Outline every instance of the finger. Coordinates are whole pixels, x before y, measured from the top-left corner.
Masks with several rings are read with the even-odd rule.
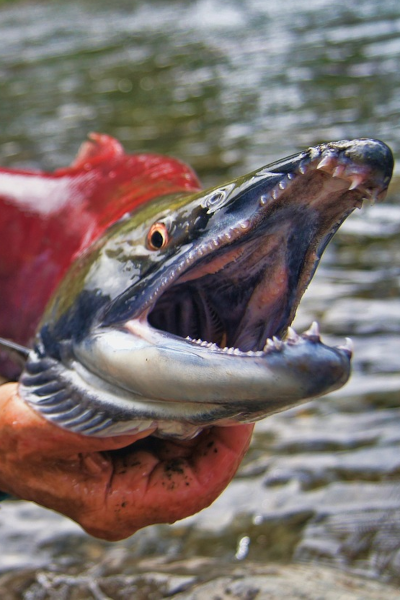
[[[150,438],[137,443],[127,449],[111,453],[113,461],[113,472],[105,502],[106,507],[102,520],[96,519],[90,514],[84,515],[79,522],[92,535],[114,541],[126,537],[142,527],[156,523],[170,523],[190,515],[204,508],[213,502],[233,477],[248,447],[254,425],[243,425],[232,427],[215,427],[197,437],[188,444],[157,440]]]
[[[188,442],[160,440],[152,436],[138,441],[138,436],[99,440],[67,432],[46,421],[18,398],[15,384],[0,387],[0,454],[7,457],[7,448],[12,447],[12,460],[5,460],[13,483],[6,490],[64,513],[82,525],[90,534],[109,540],[118,540],[126,537],[148,524],[172,522],[194,513],[209,505],[224,489],[236,471],[250,441],[253,426],[214,427]],[[95,452],[106,448],[118,448],[107,452]],[[21,490],[14,489],[15,481],[19,483]]]

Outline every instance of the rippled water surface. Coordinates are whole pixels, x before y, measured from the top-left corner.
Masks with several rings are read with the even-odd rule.
[[[270,0],[247,0],[219,3],[215,0],[150,2],[88,0],[79,2],[7,3],[0,6],[0,161],[7,166],[55,168],[69,163],[87,133],[94,130],[117,136],[130,152],[146,150],[172,154],[191,163],[206,184],[217,183],[321,141],[366,136],[385,140],[398,156],[400,149],[400,5],[397,0],[278,2]],[[400,583],[400,183],[398,167],[386,204],[360,210],[345,224],[330,247],[299,312],[296,325],[300,330],[317,317],[328,342],[339,342],[349,334],[355,342],[354,374],[349,384],[334,395],[268,419],[258,425],[252,447],[235,481],[211,508],[172,527],[152,527],[117,545],[96,542],[67,520],[27,503],[3,503],[0,514],[1,570],[19,572],[50,564],[57,570],[97,568],[99,573],[131,572],[138,558],[203,556],[236,561],[318,561],[393,582]],[[34,577],[31,598],[48,597],[39,593],[45,586],[45,572]],[[100,597],[90,588],[86,597]]]

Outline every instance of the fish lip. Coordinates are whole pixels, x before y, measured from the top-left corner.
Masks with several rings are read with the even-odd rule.
[[[212,237],[203,238],[163,273],[162,278],[146,297],[143,296],[141,305],[123,319],[117,319],[117,327],[133,319],[149,319],[151,325],[154,318],[154,310],[164,295],[191,278],[196,279],[196,274],[202,267],[212,269],[217,257],[221,257],[226,250],[251,239],[261,218],[266,219],[291,193],[299,181],[314,173],[327,174],[332,180],[348,186],[349,205],[347,209],[342,209],[338,219],[320,238],[315,249],[315,259],[313,263],[308,256],[308,265],[297,282],[295,296],[275,327],[271,327],[257,344],[244,349],[258,351],[262,349],[267,339],[276,336],[283,337],[294,316],[296,309],[305,290],[317,267],[323,251],[333,234],[343,221],[356,207],[360,207],[364,198],[369,198],[374,202],[382,199],[388,186],[393,168],[393,159],[390,149],[381,141],[366,139],[350,140],[322,144],[258,170],[251,174],[246,182],[232,183],[213,190],[207,194],[199,195],[205,205],[213,195],[225,195],[225,199],[216,208],[213,204],[210,209],[218,212],[222,208],[225,212],[225,217],[233,210],[240,199],[253,194],[259,194],[256,208],[246,212],[244,217],[236,219],[234,225]],[[263,182],[274,181],[274,175],[278,179],[262,194]],[[103,319],[102,326],[113,326],[114,317]],[[216,341],[200,335],[196,339],[211,342]],[[229,346],[240,348],[240,344],[231,339]],[[118,306],[119,298],[112,305]],[[315,208],[319,208],[317,199]],[[228,196],[235,198],[233,202]]]

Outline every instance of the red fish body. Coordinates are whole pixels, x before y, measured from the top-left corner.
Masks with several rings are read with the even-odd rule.
[[[106,135],[92,134],[90,140],[83,145],[74,163],[70,167],[51,172],[0,169],[0,336],[25,345],[33,336],[50,296],[75,258],[126,212],[155,197],[178,192],[200,190],[200,184],[194,173],[188,166],[172,158],[151,154],[126,155],[118,141]],[[0,374],[11,376],[14,370],[4,357],[2,362],[0,352]]]
[[[383,142],[367,139],[345,140],[318,145],[205,191],[189,167],[173,159],[150,154],[126,155],[118,142],[107,136],[93,135],[70,167],[53,173],[0,170],[0,350],[0,375],[19,378],[19,395],[29,404],[58,425],[79,433],[102,437],[155,429],[158,436],[188,439],[211,425],[229,426],[258,419],[289,406],[327,393],[345,384],[350,372],[351,344],[332,348],[322,343],[316,323],[300,336],[289,328],[301,298],[330,239],[344,219],[368,197],[378,200],[384,198],[394,166],[391,151]],[[16,343],[25,359],[23,370],[12,361]]]

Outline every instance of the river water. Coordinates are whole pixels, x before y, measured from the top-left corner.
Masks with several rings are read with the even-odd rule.
[[[100,131],[119,138],[129,152],[152,151],[171,154],[190,163],[206,185],[215,184],[322,141],[368,136],[384,140],[400,155],[400,5],[397,0],[278,2],[267,0],[172,2],[82,0],[78,2],[9,2],[0,7],[0,159],[3,166],[54,168],[69,164],[88,131]],[[211,508],[172,527],[152,526],[124,542],[109,544],[95,541],[66,519],[26,502],[3,503],[0,512],[0,571],[14,574],[29,592],[23,598],[45,598],[50,585],[46,569],[69,574],[69,587],[96,565],[97,573],[131,573],[137,560],[200,557],[231,562],[261,561],[264,565],[290,561],[328,565],[399,585],[400,573],[400,162],[385,204],[356,211],[337,235],[301,305],[295,325],[300,331],[317,317],[327,342],[340,343],[349,334],[355,342],[354,373],[345,389],[259,423],[249,452],[236,479]],[[103,598],[100,591],[89,586],[86,597]]]

